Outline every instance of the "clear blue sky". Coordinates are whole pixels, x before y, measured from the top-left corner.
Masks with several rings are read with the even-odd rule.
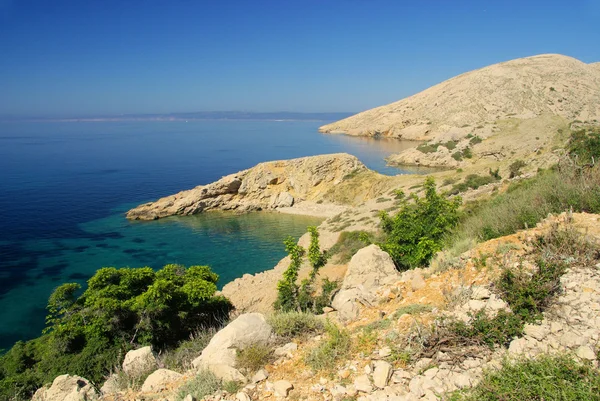
[[[147,0],[0,0],[0,115],[72,116],[98,114],[183,112],[225,110],[268,111],[359,111],[403,98],[462,72],[509,59],[543,53],[563,53],[587,62],[600,61],[600,0],[586,0],[411,1],[395,0],[173,0],[169,1]]]

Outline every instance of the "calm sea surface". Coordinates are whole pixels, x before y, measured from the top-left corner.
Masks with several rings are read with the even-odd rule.
[[[391,140],[379,140],[319,134],[316,129],[324,122],[192,121],[188,122],[0,123],[0,349],[9,347],[16,341],[37,337],[44,326],[45,306],[48,297],[54,288],[64,282],[84,283],[99,267],[148,266],[159,268],[168,263],[208,264],[220,275],[220,286],[245,273],[253,273],[272,268],[285,253],[281,242],[288,234],[298,237],[305,232],[307,226],[320,223],[320,219],[271,213],[256,213],[239,216],[225,213],[214,213],[148,222],[128,222],[123,213],[135,205],[218,179],[223,176],[252,166],[263,161],[338,152],[353,153],[370,167],[386,174],[412,173],[385,166],[384,157],[414,144]]]

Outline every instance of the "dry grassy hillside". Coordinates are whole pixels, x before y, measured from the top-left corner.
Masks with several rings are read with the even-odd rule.
[[[320,128],[321,132],[371,136],[380,135],[409,139],[427,140],[444,138],[460,139],[477,129],[483,138],[489,135],[494,122],[508,118],[529,119],[541,116],[559,116],[568,121],[578,120],[592,122],[600,120],[600,63],[587,64],[573,58],[556,54],[547,54],[508,61],[465,73],[443,82],[417,94],[394,103],[366,111]]]

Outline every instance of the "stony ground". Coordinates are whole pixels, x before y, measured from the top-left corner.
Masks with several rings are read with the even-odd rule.
[[[330,310],[323,317],[337,323],[349,332],[352,339],[351,352],[332,369],[315,372],[307,366],[304,359],[307,353],[326,339],[326,335],[302,336],[275,349],[277,359],[254,375],[249,374],[249,383],[233,395],[223,392],[207,397],[206,401],[229,400],[386,400],[438,400],[453,391],[474,386],[481,380],[484,370],[497,368],[504,358],[533,358],[539,354],[568,353],[579,359],[590,361],[597,366],[600,341],[600,263],[572,264],[560,280],[560,294],[555,298],[539,323],[525,326],[525,336],[512,340],[509,347],[490,348],[484,345],[458,349],[438,347],[432,355],[414,354],[411,360],[402,351],[420,343],[427,332],[441,317],[450,315],[468,321],[470,313],[482,309],[491,315],[508,306],[495,293],[490,284],[498,275],[502,267],[520,265],[533,266],[535,256],[532,252],[532,244],[538,236],[557,228],[571,227],[586,236],[587,240],[600,244],[600,215],[566,214],[549,218],[533,229],[482,243],[454,260],[453,264],[409,271],[398,276],[396,281],[380,286],[373,294],[376,301],[361,306],[358,317],[345,321],[338,311]],[[174,400],[174,390],[192,376],[194,372],[187,372],[162,386],[161,392],[122,392],[118,395],[104,396],[103,400]]]

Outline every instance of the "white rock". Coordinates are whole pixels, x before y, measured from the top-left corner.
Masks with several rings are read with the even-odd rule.
[[[392,353],[392,351],[390,347],[387,346],[382,348],[378,351],[378,354],[380,358],[384,358],[390,356]]]
[[[275,349],[273,353],[275,357],[291,357],[293,352],[297,351],[298,347],[297,343],[291,342]]]
[[[264,369],[260,369],[260,370],[256,372],[253,376],[251,380],[253,383],[257,383],[261,382],[265,380],[269,377],[269,375],[268,371]]]
[[[122,366],[123,371],[128,374],[134,376],[142,374],[147,371],[155,369],[158,365],[157,359],[149,345],[138,349],[129,351],[125,356]]]
[[[354,381],[354,386],[357,391],[369,394],[373,391],[373,388],[370,381],[368,376],[366,375],[362,375],[357,377],[356,377]]]
[[[272,329],[262,314],[256,313],[247,313],[240,316],[221,330],[217,332],[203,351],[201,355],[192,362],[193,367],[197,369],[204,368],[208,368],[215,364],[235,367],[236,361],[236,349],[242,349],[246,346],[256,343],[266,343],[269,339],[272,333]]]
[[[596,356],[595,352],[593,348],[589,346],[581,346],[577,349],[576,354],[579,358],[589,360],[595,360]]]
[[[183,377],[180,373],[166,369],[158,369],[147,377],[142,386],[141,389],[142,392],[159,392],[167,388],[169,384],[171,384],[179,380]]]
[[[273,389],[276,396],[283,397],[287,397],[289,391],[293,389],[293,386],[289,381],[285,380],[279,380],[273,384]]]
[[[547,327],[539,325],[527,324],[524,327],[524,334],[534,338],[539,341],[542,341],[549,333],[549,331]]]
[[[236,400],[239,401],[251,401],[251,399],[246,393],[242,392],[238,392],[236,395]]]
[[[426,284],[420,272],[416,272],[413,276],[412,280],[411,281],[411,287],[413,291],[416,291],[425,287]]]
[[[393,370],[393,368],[391,364],[385,361],[374,361],[373,384],[379,388],[385,388],[388,384],[389,380],[391,377]]]
[[[486,302],[479,300],[469,300],[465,305],[465,309],[475,312],[485,308],[486,306]]]
[[[379,288],[387,284],[393,284],[398,280],[399,276],[392,259],[388,254],[375,245],[370,245],[356,252],[349,263],[346,274],[340,290],[333,300],[332,305],[338,312],[338,316],[342,322],[346,322],[354,320],[359,316],[360,310],[360,304],[371,304],[376,301],[374,295]]]
[[[335,398],[336,397],[340,397],[346,395],[346,391],[347,391],[345,387],[340,385],[335,385],[330,391],[331,395]]]
[[[492,294],[491,293],[487,288],[479,286],[474,286],[473,288],[472,286],[472,291],[471,298],[477,300],[484,300],[489,299]]]
[[[101,387],[100,392],[104,395],[112,394],[116,393],[122,389],[119,386],[119,380],[117,375],[115,374],[111,374]]]
[[[408,372],[402,369],[398,369],[393,372],[392,377],[392,381],[395,383],[401,383],[405,381],[412,379],[412,375]]]
[[[99,398],[93,386],[85,379],[79,376],[62,375],[55,378],[52,384],[49,388],[44,387],[37,390],[31,400],[34,401],[93,401]]]
[[[183,401],[196,401],[195,397],[194,397],[190,394],[188,394],[188,395],[184,397]]]
[[[231,366],[223,364],[219,364],[213,363],[214,364],[209,364],[206,368],[215,375],[215,376],[223,381],[234,381],[244,383],[248,382],[247,381],[246,377],[237,369]]]

